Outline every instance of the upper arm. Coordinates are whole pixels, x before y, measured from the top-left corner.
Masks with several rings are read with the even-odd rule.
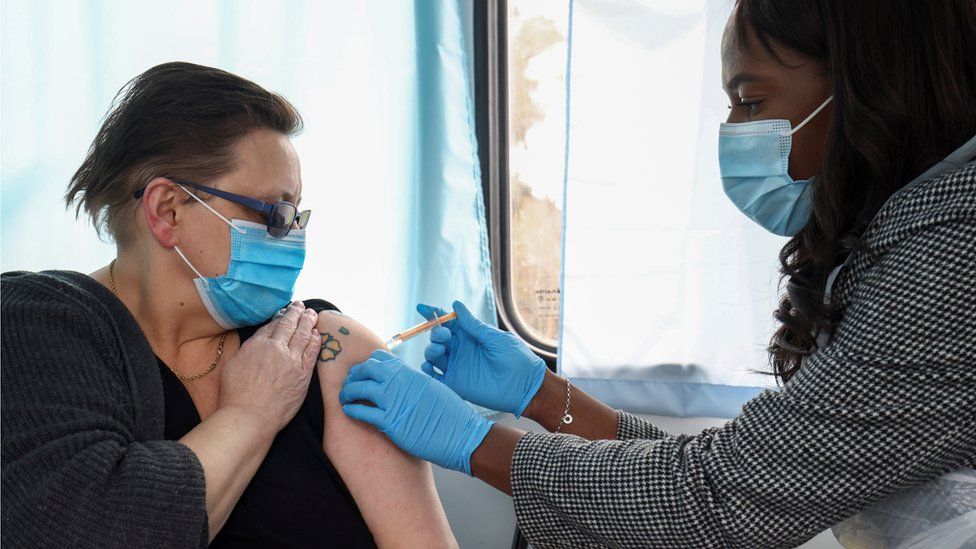
[[[376,350],[384,347],[383,342],[370,330],[355,320],[337,311],[322,311],[319,315],[317,328],[322,338],[322,343],[316,365],[324,397],[329,396],[327,391],[335,391],[335,398],[324,399],[327,411],[338,406],[338,391],[352,365],[365,361]]]
[[[384,347],[378,336],[354,319],[336,312],[324,311],[319,315],[318,328],[322,338],[322,345],[317,365],[325,411],[324,449],[347,485],[378,544],[385,547],[448,546],[454,542],[433,483],[430,465],[401,452],[387,437],[371,426],[350,419],[341,410],[338,395],[349,369],[354,365],[364,361],[377,349]],[[425,528],[417,528],[417,524],[424,524]]]

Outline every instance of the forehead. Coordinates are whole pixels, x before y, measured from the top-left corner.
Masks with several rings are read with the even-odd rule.
[[[301,194],[301,173],[299,160],[289,138],[280,132],[263,129],[251,131],[235,144],[236,168],[223,179],[225,189],[269,202],[281,200],[297,201]]]
[[[762,45],[752,29],[748,25],[740,31],[738,23],[738,10],[729,19],[723,33],[721,51],[723,74],[723,79],[726,83],[738,73],[748,68],[760,67],[770,60],[770,55]]]
[[[791,72],[808,64],[808,59],[774,42],[770,42],[772,52],[763,44],[754,30],[744,18],[742,22],[743,28],[739,29],[737,11],[728,20],[723,34],[721,55],[722,59],[723,84],[728,84],[735,78],[744,74],[748,76],[775,79],[786,76]]]

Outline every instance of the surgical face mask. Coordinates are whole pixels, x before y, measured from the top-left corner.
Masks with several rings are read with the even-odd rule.
[[[769,231],[780,236],[792,236],[798,233],[807,222],[812,212],[811,180],[793,180],[788,173],[788,162],[792,144],[792,136],[824,109],[831,100],[831,96],[793,130],[789,120],[773,119],[742,123],[721,123],[719,138],[719,166],[725,193],[737,208],[751,219]]]
[[[197,276],[194,280],[198,293],[211,316],[220,326],[227,330],[260,324],[291,301],[296,280],[303,266],[305,255],[305,230],[291,230],[284,238],[276,239],[270,235],[265,225],[237,219],[229,220],[189,191],[186,192],[229,225],[231,229],[231,257],[226,274],[218,277],[206,277],[193,266],[179,247],[174,247],[177,253]]]

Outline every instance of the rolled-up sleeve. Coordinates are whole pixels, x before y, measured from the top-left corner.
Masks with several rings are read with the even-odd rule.
[[[971,284],[976,267],[976,220],[969,218],[923,227],[886,253],[859,284],[830,345],[809,357],[797,375],[780,390],[767,390],[744,405],[738,418],[694,436],[668,436],[645,425],[641,419],[620,414],[617,441],[590,441],[567,435],[528,433],[518,443],[512,463],[512,484],[517,520],[534,547],[792,547],[886,496],[976,461],[976,295]]]

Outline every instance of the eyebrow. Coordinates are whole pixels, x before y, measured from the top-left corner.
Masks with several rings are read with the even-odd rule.
[[[270,204],[274,204],[279,201],[291,202],[297,205],[301,203],[301,198],[295,203],[294,198],[290,193],[283,193],[285,194],[277,195],[266,194],[260,196],[259,199],[265,202]]]
[[[741,83],[749,83],[759,81],[760,77],[754,74],[748,73],[739,73],[727,82],[723,87],[726,91],[731,91],[737,88]]]

